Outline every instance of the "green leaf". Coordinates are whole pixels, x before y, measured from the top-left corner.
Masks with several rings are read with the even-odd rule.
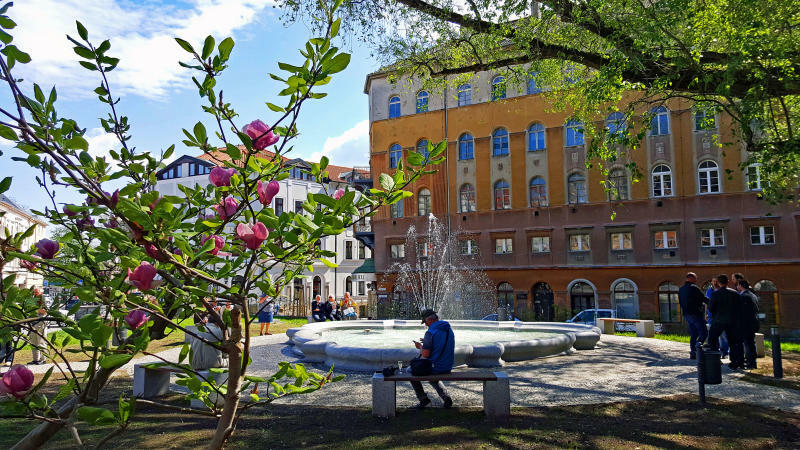
[[[77,409],[77,414],[78,418],[92,425],[109,425],[117,422],[116,418],[111,411],[103,408],[84,406]]]
[[[340,53],[330,60],[330,61],[327,65],[323,66],[323,69],[326,73],[331,74],[343,71],[349,64],[351,57],[351,55],[347,53]]]
[[[328,267],[330,268],[334,268],[338,267],[338,264],[335,263],[328,260],[324,258],[320,258],[320,261]]]
[[[80,22],[76,20],[76,25],[79,36],[85,41],[88,39],[88,32],[84,25]]]
[[[95,58],[95,54],[90,50],[84,47],[76,46],[72,48],[76,54],[81,57],[90,60],[94,60]]]
[[[66,146],[71,149],[81,150],[88,151],[88,143],[82,136],[78,135],[74,135],[74,136],[66,141]]]
[[[390,191],[394,189],[395,185],[394,180],[388,175],[384,173],[382,173],[379,177],[379,182],[380,184],[385,190]]]
[[[269,109],[275,112],[285,112],[285,109],[272,103],[268,102],[266,104]]]
[[[231,158],[233,161],[239,160],[242,158],[242,154],[240,150],[237,146],[234,145],[229,143],[230,144],[226,144],[226,152]]]
[[[341,18],[337,18],[331,25],[330,38],[334,38],[338,35],[341,23]]]
[[[96,65],[92,63],[85,61],[79,61],[79,64],[85,68],[89,70],[97,71],[98,69]]]
[[[13,41],[13,37],[9,34],[4,31],[0,30],[0,42],[1,40],[4,44],[8,44]]]
[[[63,384],[59,389],[58,393],[52,400],[53,403],[57,402],[66,398],[71,394],[76,384],[76,380],[74,378],[70,378],[67,383]]]
[[[112,369],[117,368],[122,366],[128,362],[133,358],[133,355],[127,354],[121,354],[117,353],[115,354],[111,354],[103,357],[99,360],[99,364],[102,368],[107,369]]]
[[[205,39],[201,56],[203,60],[208,59],[211,54],[214,48],[215,42],[213,36],[209,35]]]
[[[11,19],[6,16],[0,16],[0,27],[4,28],[5,29],[12,29],[16,27],[16,23]]]
[[[0,194],[7,191],[10,187],[12,181],[12,177],[4,177],[0,183]]]
[[[190,53],[194,53],[194,50],[190,43],[184,40],[179,38],[175,38],[176,41],[179,45],[182,48],[186,51]]]
[[[231,37],[227,37],[219,44],[218,48],[221,60],[224,61],[228,60],[234,46],[234,41]]]
[[[15,141],[19,138],[18,137],[15,131],[9,127],[4,125],[0,125],[0,137],[10,140]]]
[[[162,157],[163,160],[169,159],[172,154],[173,154],[175,147],[175,145],[173,144],[165,151]]]
[[[193,128],[194,134],[197,140],[197,142],[202,143],[206,141],[207,137],[206,129],[202,123],[198,121]]]

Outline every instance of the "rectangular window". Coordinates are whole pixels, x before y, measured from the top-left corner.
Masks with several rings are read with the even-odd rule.
[[[655,243],[654,245],[656,249],[672,249],[678,247],[677,240],[677,231],[659,231],[654,234]]]
[[[175,177],[178,178],[182,177],[182,165],[179,165],[175,167]]]
[[[532,253],[550,253],[550,236],[542,236],[540,237],[531,237],[531,243]]]
[[[420,242],[419,241],[417,250],[418,252],[418,256],[421,257],[430,257],[432,253],[433,249],[433,244],[428,242]]]
[[[353,258],[353,242],[348,240],[349,241],[345,241],[345,259],[350,260],[354,259]]]
[[[358,287],[358,291],[357,295],[362,296],[366,295],[366,282],[364,281],[359,281],[357,285]]]
[[[195,170],[196,164],[189,164],[189,176],[194,176],[195,174]]]
[[[366,259],[366,247],[364,243],[360,241],[359,240],[358,249],[358,257],[361,261],[362,260]]]
[[[495,240],[495,254],[509,254],[513,252],[513,238],[499,238]]]
[[[746,172],[748,190],[753,191],[758,191],[762,190],[763,183],[761,177],[760,164],[754,164],[747,167]]]
[[[590,240],[590,234],[574,234],[569,236],[570,248],[570,252],[591,251]]]
[[[398,218],[403,217],[403,200],[402,200],[390,205],[390,217],[393,218]]]
[[[295,212],[298,214],[302,214],[303,212],[303,202],[301,201],[295,201]]]
[[[753,227],[750,227],[751,245],[771,245],[775,244],[775,233],[774,226],[757,226]]]
[[[275,204],[274,211],[277,216],[280,216],[284,211],[284,199],[282,198],[275,198]]]
[[[621,233],[610,233],[612,250],[632,250],[632,233],[628,232]]]
[[[391,257],[394,259],[404,258],[405,256],[405,248],[404,244],[392,244],[390,248]]]
[[[705,229],[701,230],[701,247],[721,247],[725,245],[724,233],[722,228],[712,228],[710,229]]]
[[[459,241],[459,247],[461,255],[474,255],[478,254],[478,245],[477,240],[471,239],[465,239]]]

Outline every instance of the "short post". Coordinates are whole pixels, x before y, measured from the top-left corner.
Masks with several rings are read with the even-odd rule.
[[[779,330],[779,327],[771,327],[772,353],[773,365],[773,372],[774,378],[778,379],[783,378],[782,358],[781,351],[781,342]]]
[[[698,381],[700,404],[704,406],[706,402],[705,395],[705,361],[704,350],[700,341],[696,345],[697,370],[698,374]]]

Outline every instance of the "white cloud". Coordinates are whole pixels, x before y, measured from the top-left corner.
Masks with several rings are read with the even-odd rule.
[[[323,146],[322,151],[313,153],[310,158],[311,161],[318,161],[323,156],[327,156],[331,164],[343,166],[369,166],[369,129],[368,120],[362,120],[338,136],[327,138]]]
[[[255,20],[258,13],[273,4],[273,0],[190,0],[178,6],[167,5],[159,1],[91,0],[27,0],[17,3],[8,13],[19,25],[14,31],[15,44],[30,54],[33,60],[29,65],[18,65],[18,74],[27,80],[32,80],[44,86],[56,85],[59,92],[71,97],[89,95],[94,87],[99,86],[99,80],[77,64],[77,56],[64,35],[76,36],[75,19],[81,21],[89,31],[89,38],[96,46],[105,39],[110,39],[112,47],[107,54],[121,59],[118,68],[109,74],[114,95],[132,94],[154,99],[163,99],[170,91],[185,85],[187,80],[184,69],[178,66],[178,61],[186,61],[188,55],[174,42],[174,36],[186,39],[196,47],[200,47],[204,38],[209,34],[220,40]]]
[[[106,133],[102,128],[94,128],[86,132],[85,136],[84,136],[88,143],[88,150],[91,155],[96,156],[106,156],[110,163],[109,150],[122,148],[116,136],[110,133]]]

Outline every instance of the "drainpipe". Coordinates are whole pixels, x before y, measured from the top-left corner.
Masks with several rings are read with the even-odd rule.
[[[449,165],[449,142],[448,99],[448,87],[445,83],[444,92],[444,131],[446,144],[446,148],[445,152],[446,156],[445,164],[446,174],[446,202],[447,224],[447,237],[448,243],[451,235],[451,225],[450,188]],[[451,256],[448,251],[448,262],[451,263]]]

